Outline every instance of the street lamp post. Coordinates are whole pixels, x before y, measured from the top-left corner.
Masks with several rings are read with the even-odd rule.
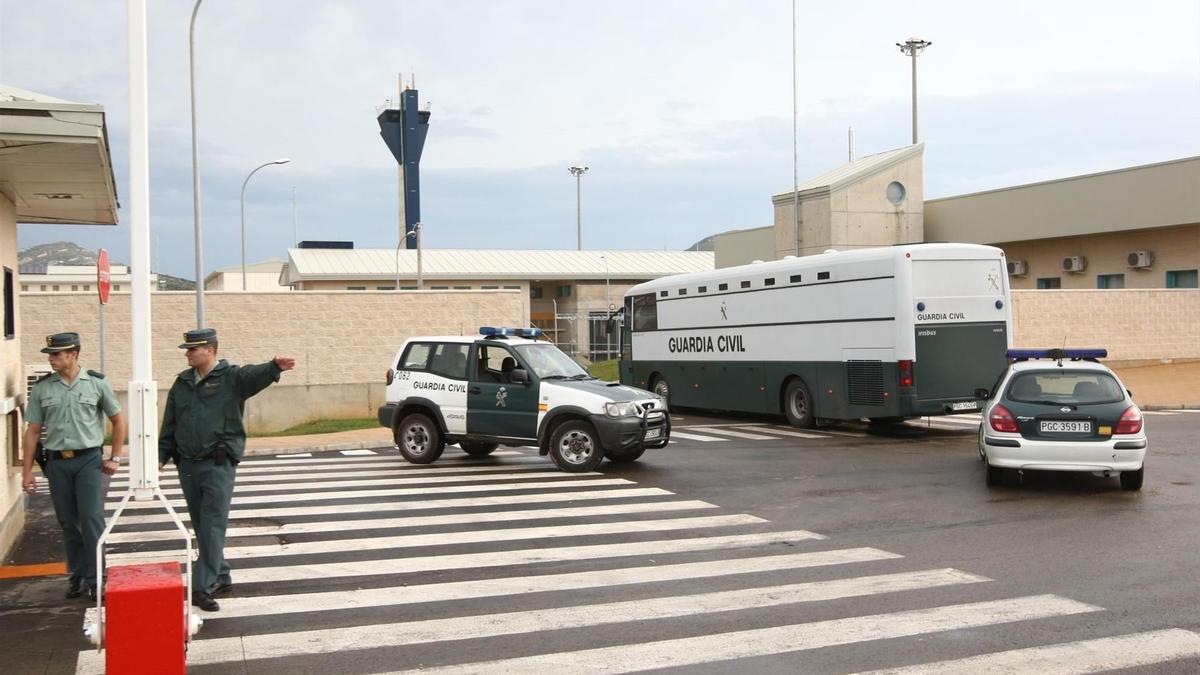
[[[917,55],[927,47],[931,46],[933,42],[913,37],[903,43],[896,43],[902,53],[911,57],[912,74],[911,78],[912,88],[912,145],[917,144],[918,138],[917,68]]]
[[[195,82],[194,67],[194,32],[197,13],[202,0],[196,0],[193,9],[189,29],[189,79],[191,110],[191,130],[192,152],[194,230],[196,289],[196,328],[204,328],[204,303],[202,229],[201,216],[200,183],[198,164],[198,144],[196,126]]]
[[[584,165],[576,165],[568,167],[568,171],[576,178],[577,186],[577,250],[582,250],[582,234],[580,196],[581,196],[581,176],[588,171],[589,167]]]
[[[410,233],[406,236],[413,236],[415,240],[417,255],[417,290],[423,290],[423,280],[422,257],[421,237],[420,233],[422,228],[422,223],[418,222],[414,223],[414,231]],[[397,272],[397,291],[399,288],[399,272]]]
[[[612,349],[611,340],[612,319],[613,307],[611,302],[610,285],[610,277],[609,266],[606,255],[601,254],[600,258],[604,261],[605,269],[606,298],[605,302],[606,306],[606,321],[605,325],[606,339],[606,358],[611,358]]]
[[[289,163],[291,159],[283,158],[260,165],[250,172],[244,181],[241,190],[240,204],[241,218],[241,262],[242,288],[243,292],[247,290],[247,276],[245,250],[245,230],[244,207],[244,198],[247,184],[252,176],[261,169],[273,165],[279,165]]]

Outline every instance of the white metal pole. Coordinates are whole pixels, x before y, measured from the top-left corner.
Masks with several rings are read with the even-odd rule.
[[[577,250],[582,250],[582,236],[581,213],[581,180],[582,172],[576,173],[577,187]]]
[[[241,265],[242,287],[244,293],[247,289],[247,274],[245,250],[245,230],[244,207],[244,198],[247,185],[251,177],[258,171],[270,165],[285,164],[289,162],[289,159],[278,159],[258,166],[247,176],[242,185],[240,199],[241,227]]]
[[[147,41],[145,0],[127,0],[129,29],[129,107],[130,191],[129,210],[131,222],[131,297],[132,379],[129,385],[130,484],[136,499],[149,499],[158,485],[157,436],[157,387],[153,379],[151,333],[148,122]]]
[[[198,139],[196,125],[196,109],[194,55],[194,36],[196,17],[202,0],[196,0],[193,8],[189,29],[189,79],[191,110],[192,170],[193,176],[194,248],[196,284],[196,328],[204,327],[205,319],[203,256],[200,177],[198,165]]]
[[[918,111],[917,88],[917,63],[918,49],[914,47],[911,51],[912,87],[912,144],[916,145],[918,141]]]
[[[794,183],[793,196],[794,244],[794,255],[799,256],[801,244],[798,186],[798,115],[796,49],[796,1],[792,0],[792,94],[793,102],[793,179]]]
[[[423,278],[422,255],[421,236],[422,224],[418,222],[414,224],[417,252],[417,290],[423,290]]]

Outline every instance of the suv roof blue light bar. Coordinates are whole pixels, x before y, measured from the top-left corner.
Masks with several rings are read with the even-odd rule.
[[[541,328],[526,328],[520,329],[509,327],[494,327],[487,326],[479,328],[479,332],[482,336],[489,337],[493,337],[518,336],[528,338],[533,338],[540,337],[544,334]]]
[[[1030,359],[1041,359],[1045,358],[1058,360],[1065,359],[1088,359],[1093,360],[1108,357],[1107,349],[1098,348],[1075,349],[1010,349],[1006,351],[1006,356],[1011,359],[1021,360]]]

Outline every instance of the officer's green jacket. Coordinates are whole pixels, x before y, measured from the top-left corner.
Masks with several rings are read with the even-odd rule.
[[[179,458],[202,459],[210,457],[220,447],[235,461],[240,461],[244,452],[246,431],[242,420],[245,401],[279,379],[281,371],[274,362],[244,366],[235,366],[222,359],[207,376],[198,382],[195,368],[189,368],[179,373],[169,392],[159,439],[159,453],[160,463]]]

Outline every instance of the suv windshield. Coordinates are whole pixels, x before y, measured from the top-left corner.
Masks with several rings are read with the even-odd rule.
[[[578,377],[583,378],[590,377],[583,368],[566,354],[551,344],[527,344],[513,346],[538,378],[571,378]]]
[[[1008,398],[1013,401],[1026,402],[1043,402],[1053,404],[1094,404],[1118,402],[1125,398],[1120,386],[1113,376],[1106,373],[1090,371],[1067,371],[1056,370],[1021,373],[1014,377],[1008,391]]]

